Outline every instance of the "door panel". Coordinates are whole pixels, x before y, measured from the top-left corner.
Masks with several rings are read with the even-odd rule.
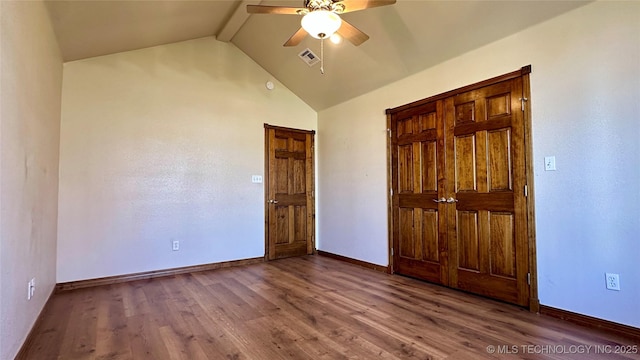
[[[389,111],[390,139],[391,233],[393,271],[521,305],[529,305],[529,287],[527,281],[529,265],[528,248],[527,207],[524,189],[526,184],[523,110],[520,102],[524,92],[522,78],[514,74],[455,92],[451,92]]]
[[[423,141],[422,144],[422,193],[437,192],[437,146],[436,141]]]
[[[438,184],[443,180],[444,154],[439,151],[438,136],[442,134],[444,127],[442,115],[442,102],[433,102],[409,113],[399,114],[392,126],[392,140],[395,151],[392,155],[393,182],[395,194],[392,201],[396,204],[394,208],[394,251],[398,254],[394,262],[401,273],[426,279],[446,285],[448,268],[445,256],[440,255],[446,252],[446,233],[443,229],[444,218],[439,216],[440,204],[435,202],[441,196]]]
[[[515,240],[513,214],[511,213],[489,212],[490,236],[491,259],[490,260],[491,267],[490,271],[492,275],[502,276],[514,278],[516,274]]]
[[[478,234],[478,213],[473,211],[457,211],[456,232],[458,256],[458,268],[473,271],[480,271],[480,252]]]
[[[488,171],[489,183],[489,192],[502,191],[513,191],[512,183],[511,148],[511,129],[502,129],[488,132],[488,149],[489,167]]]
[[[526,228],[526,207],[516,205],[516,199],[525,197],[522,191],[515,192],[514,189],[523,189],[525,176],[523,158],[516,162],[514,156],[522,157],[524,145],[522,115],[518,99],[523,96],[521,80],[517,78],[453,96],[445,100],[445,107],[454,110],[450,115],[445,114],[447,134],[455,144],[453,152],[447,154],[447,161],[455,163],[455,169],[450,169],[448,175],[455,180],[454,197],[458,201],[450,205],[455,207],[458,228],[449,239],[457,244],[458,255],[450,264],[450,286],[522,305],[528,304],[528,287],[526,283],[526,275],[528,267]]]
[[[413,155],[413,144],[409,144],[407,145],[402,145],[398,147],[399,171],[398,175],[400,184],[399,189],[399,193],[404,194],[413,193],[414,184],[413,177],[414,168]]]
[[[476,180],[477,180],[476,171],[476,147],[475,134],[456,137],[454,141],[455,145],[455,169],[456,191],[476,191],[477,187]]]
[[[426,209],[422,211],[423,218],[422,222],[423,228],[422,234],[423,254],[423,259],[429,261],[438,263],[439,259],[439,253],[438,244],[439,240],[438,236],[438,211],[431,209]]]
[[[401,258],[415,258],[415,249],[416,245],[414,229],[414,209],[401,208],[399,211],[400,233],[400,249],[399,253]]]
[[[290,240],[288,228],[290,219],[289,214],[288,207],[280,206],[276,207],[275,206],[276,227],[275,234],[276,232],[275,244],[288,244]]]
[[[266,241],[266,256],[268,260],[294,256],[299,256],[313,253],[314,247],[314,228],[315,214],[313,196],[313,132],[275,127],[266,125],[267,172]]]

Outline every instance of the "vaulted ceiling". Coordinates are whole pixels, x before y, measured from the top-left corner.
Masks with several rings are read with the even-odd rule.
[[[456,1],[398,0],[397,4],[344,14],[343,18],[370,36],[369,40],[357,47],[347,42],[336,45],[330,42],[325,43],[325,74],[320,74],[319,65],[310,67],[296,56],[307,47],[319,55],[321,41],[308,37],[295,47],[283,47],[284,42],[300,27],[300,15],[247,15],[246,5],[255,4],[303,7],[303,0],[218,0],[200,1],[178,0],[139,0],[111,1],[77,0],[68,1],[50,0],[47,4],[64,61],[70,61],[214,35],[221,41],[230,41],[317,111],[330,107],[472,50],[583,5],[586,1],[492,1],[488,0]]]

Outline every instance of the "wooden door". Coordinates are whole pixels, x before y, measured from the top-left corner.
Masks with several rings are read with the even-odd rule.
[[[443,100],[426,103],[426,104],[394,114],[391,122],[392,172],[392,188],[397,193],[393,198],[393,236],[396,240],[393,244],[393,253],[396,254],[394,263],[398,272],[437,283],[448,284],[446,217],[441,215],[445,208],[439,199],[445,196],[443,184],[445,159],[442,140],[444,133]]]
[[[530,266],[527,216],[525,147],[523,102],[525,92],[521,72],[516,72],[394,109],[388,110],[390,133],[390,180],[391,194],[390,216],[391,268],[396,272],[524,306],[529,305],[530,290],[528,280]]]
[[[447,179],[446,191],[454,199],[448,206],[450,261],[450,286],[521,305],[529,305],[529,288],[527,283],[528,261],[525,186],[524,129],[522,108],[520,99],[524,97],[521,77],[476,89],[445,99],[446,144]]]
[[[313,156],[314,138],[314,132],[272,126],[265,124],[266,172],[266,258],[270,260],[287,257],[312,254],[315,248],[314,239],[315,224]]]

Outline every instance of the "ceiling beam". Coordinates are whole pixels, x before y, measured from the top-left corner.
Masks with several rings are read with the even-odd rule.
[[[229,42],[235,35],[243,25],[250,16],[246,9],[247,5],[259,5],[261,2],[261,0],[242,0],[232,15],[223,27],[216,37],[217,40],[225,42]]]

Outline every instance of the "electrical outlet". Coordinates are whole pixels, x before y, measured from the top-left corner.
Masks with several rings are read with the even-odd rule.
[[[172,250],[175,251],[179,251],[180,247],[180,244],[178,240],[174,240],[172,243]]]
[[[620,285],[619,274],[611,273],[606,273],[606,287],[609,291],[610,290],[620,291]]]

